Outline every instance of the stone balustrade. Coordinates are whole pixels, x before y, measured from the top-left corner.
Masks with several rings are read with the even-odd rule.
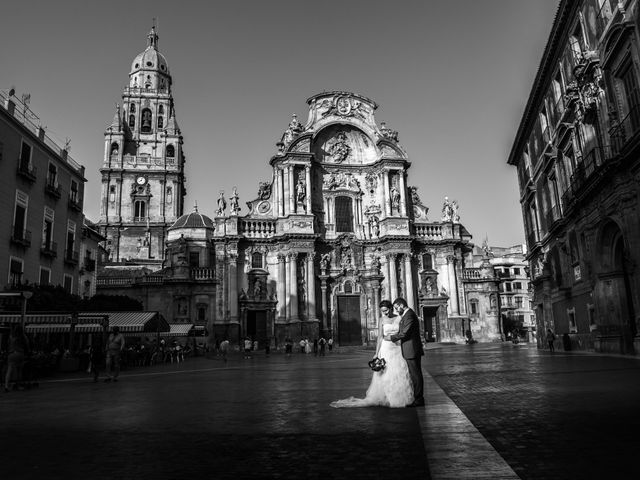
[[[196,268],[191,268],[191,278],[196,281],[211,280],[215,279],[215,271],[213,268],[205,267],[200,267]]]
[[[240,223],[240,234],[241,234],[248,238],[265,238],[270,237],[276,234],[276,220],[242,219]]]
[[[482,277],[480,268],[464,268],[462,271],[462,278],[465,280],[472,280],[481,279]]]
[[[423,238],[429,240],[440,240],[444,238],[443,228],[441,224],[414,224],[415,231],[416,237]]]

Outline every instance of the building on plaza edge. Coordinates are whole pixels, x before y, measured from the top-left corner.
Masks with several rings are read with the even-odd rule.
[[[112,121],[105,131],[104,158],[101,170],[102,190],[98,229],[107,239],[106,246],[110,261],[119,262],[131,259],[140,262],[158,265],[164,257],[167,227],[173,224],[183,212],[183,202],[185,193],[183,139],[176,121],[172,89],[172,80],[166,59],[158,50],[158,36],[154,27],[147,36],[147,48],[133,59],[129,75],[129,82],[122,95],[122,103],[116,105],[116,111]]]
[[[550,329],[562,336],[565,347],[603,352],[636,354],[640,348],[639,324],[640,320],[640,232],[639,211],[640,175],[640,4],[635,0],[562,0],[560,5],[507,162],[517,168],[534,295],[534,308],[539,333]],[[545,347],[544,335],[539,335],[538,346]]]

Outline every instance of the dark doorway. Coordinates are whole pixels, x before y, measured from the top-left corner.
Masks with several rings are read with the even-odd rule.
[[[247,313],[247,322],[246,329],[247,327],[246,335],[255,341],[256,339],[259,343],[259,347],[263,347],[267,339],[267,311],[263,310],[249,310]]]
[[[340,345],[362,345],[361,331],[360,298],[358,295],[342,295],[337,297],[338,305],[338,341]]]
[[[436,335],[435,337],[436,330],[435,326],[437,321],[437,315],[438,307],[428,307],[424,306],[423,309],[424,333],[425,339],[428,342],[432,342],[436,341]]]

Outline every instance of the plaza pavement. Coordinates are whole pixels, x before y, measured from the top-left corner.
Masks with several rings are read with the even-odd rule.
[[[278,478],[385,479],[630,478],[578,476],[581,472],[599,472],[598,466],[574,471],[577,456],[587,465],[602,442],[597,437],[602,426],[592,420],[593,409],[614,410],[616,393],[623,409],[640,405],[638,386],[626,391],[617,384],[637,385],[639,364],[636,359],[540,352],[530,346],[514,347],[509,344],[463,346],[431,345],[424,360],[427,403],[423,408],[388,409],[384,408],[332,409],[329,402],[352,395],[363,396],[371,376],[366,364],[372,352],[361,350],[328,353],[326,357],[256,353],[251,360],[232,353],[226,366],[220,359],[190,358],[185,363],[136,368],[122,373],[119,383],[93,383],[82,373],[45,379],[38,389],[0,395],[0,445],[2,478],[173,479],[197,475],[213,479]],[[556,449],[562,428],[545,424],[544,413],[561,416],[570,406],[575,410],[568,442]],[[596,378],[605,379],[600,389],[581,392],[584,400],[577,405],[571,390]],[[621,454],[604,449],[604,457]],[[627,464],[617,464],[623,473]]]

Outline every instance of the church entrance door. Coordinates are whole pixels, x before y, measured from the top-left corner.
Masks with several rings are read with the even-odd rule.
[[[424,331],[425,340],[428,342],[436,341],[436,335],[435,337],[438,307],[428,307],[424,306],[423,309]]]
[[[248,310],[247,315],[246,334],[254,340],[258,340],[260,349],[264,346],[267,340],[267,310]]]
[[[360,295],[340,295],[337,297],[338,305],[338,341],[340,345],[362,345],[360,301]]]

